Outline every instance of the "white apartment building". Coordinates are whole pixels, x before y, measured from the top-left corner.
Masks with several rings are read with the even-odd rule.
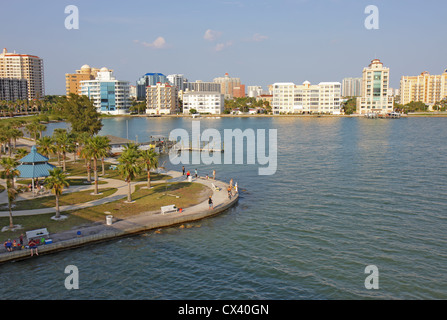
[[[183,114],[190,114],[190,110],[194,109],[198,113],[222,114],[224,110],[224,95],[219,92],[196,92],[193,91],[189,92],[185,92],[183,95]]]
[[[23,79],[27,79],[28,100],[43,99],[45,95],[44,84],[44,74],[43,59],[33,55],[12,53],[8,52],[6,48],[4,48],[2,53],[0,53],[0,78]]]
[[[170,83],[172,85],[176,86],[179,91],[185,90],[185,85],[188,81],[189,80],[185,78],[183,74],[170,74],[172,75],[167,75],[166,77]]]
[[[360,96],[361,92],[362,78],[344,78],[342,82],[342,97],[349,97]]]
[[[115,78],[112,71],[104,67],[100,69],[95,80],[88,80],[80,81],[81,87],[81,94],[89,97],[92,101],[98,112],[107,114],[116,115],[125,114],[129,112],[130,102],[130,83],[127,81],[120,81]]]
[[[389,68],[384,67],[382,62],[378,59],[374,59],[367,68],[363,68],[362,87],[362,96],[357,98],[357,113],[361,114],[376,113],[386,114],[393,111],[394,107],[394,99],[388,90],[389,88],[390,75]]]
[[[341,84],[340,82],[321,82],[317,85],[311,85],[309,81],[305,81],[302,85],[296,85],[293,83],[276,83],[272,85],[273,92],[272,105],[272,110],[273,114],[314,113],[319,113],[340,114]]]
[[[247,86],[247,96],[249,97],[253,97],[255,98],[263,94],[266,94],[263,89],[262,86]]]
[[[167,114],[175,114],[179,109],[178,94],[178,90],[176,86],[171,85],[168,83],[158,83],[155,85],[151,85],[146,87],[146,114],[158,115]]]

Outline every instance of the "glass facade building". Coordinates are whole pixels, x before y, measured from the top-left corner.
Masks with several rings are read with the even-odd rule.
[[[154,86],[158,83],[164,83],[168,82],[168,79],[164,74],[160,73],[146,73],[146,74],[136,81],[137,100],[146,100],[146,87],[149,86]]]

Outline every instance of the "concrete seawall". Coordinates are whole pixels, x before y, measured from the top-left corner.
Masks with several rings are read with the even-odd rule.
[[[213,189],[213,201],[215,205],[214,209],[209,209],[208,202],[206,201],[191,207],[183,209],[183,212],[174,212],[163,214],[158,211],[146,212],[130,218],[114,221],[111,226],[104,223],[93,225],[84,229],[81,234],[85,233],[85,235],[78,236],[76,231],[69,231],[65,233],[65,238],[53,243],[39,246],[38,249],[39,256],[79,247],[91,244],[139,234],[152,230],[174,226],[203,219],[209,218],[222,213],[233,206],[238,202],[239,196],[236,192],[230,201],[228,198],[224,182],[218,181],[211,181],[222,190],[218,191]],[[30,255],[30,249],[24,249],[11,252],[7,252],[0,254],[0,263],[20,260],[37,257]],[[211,182],[205,180],[197,182],[211,186]],[[50,238],[57,237],[57,235],[50,235]]]

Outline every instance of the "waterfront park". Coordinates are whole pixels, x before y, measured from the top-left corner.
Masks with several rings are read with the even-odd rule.
[[[59,109],[59,116],[65,114],[76,115],[63,117],[70,125],[70,129],[55,129],[52,136],[44,135],[49,119],[38,114],[30,117],[8,117],[0,120],[1,165],[0,194],[0,224],[2,241],[17,240],[29,230],[46,228],[51,236],[73,230],[80,234],[83,227],[106,225],[106,217],[113,216],[114,221],[121,221],[144,214],[159,214],[161,207],[175,205],[176,209],[190,207],[206,202],[213,193],[211,183],[200,177],[194,179],[204,181],[199,184],[176,171],[167,171],[160,162],[158,153],[152,145],[143,150],[136,144],[129,142],[119,152],[113,153],[109,138],[98,134],[101,128],[101,115],[97,114],[89,100],[81,97],[74,97]],[[1,252],[6,252],[2,245]]]

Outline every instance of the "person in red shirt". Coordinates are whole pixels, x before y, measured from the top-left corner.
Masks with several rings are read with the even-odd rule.
[[[36,255],[38,255],[37,246],[37,244],[35,240],[33,238],[28,244],[31,251],[31,256],[33,256],[33,250],[34,250]]]

